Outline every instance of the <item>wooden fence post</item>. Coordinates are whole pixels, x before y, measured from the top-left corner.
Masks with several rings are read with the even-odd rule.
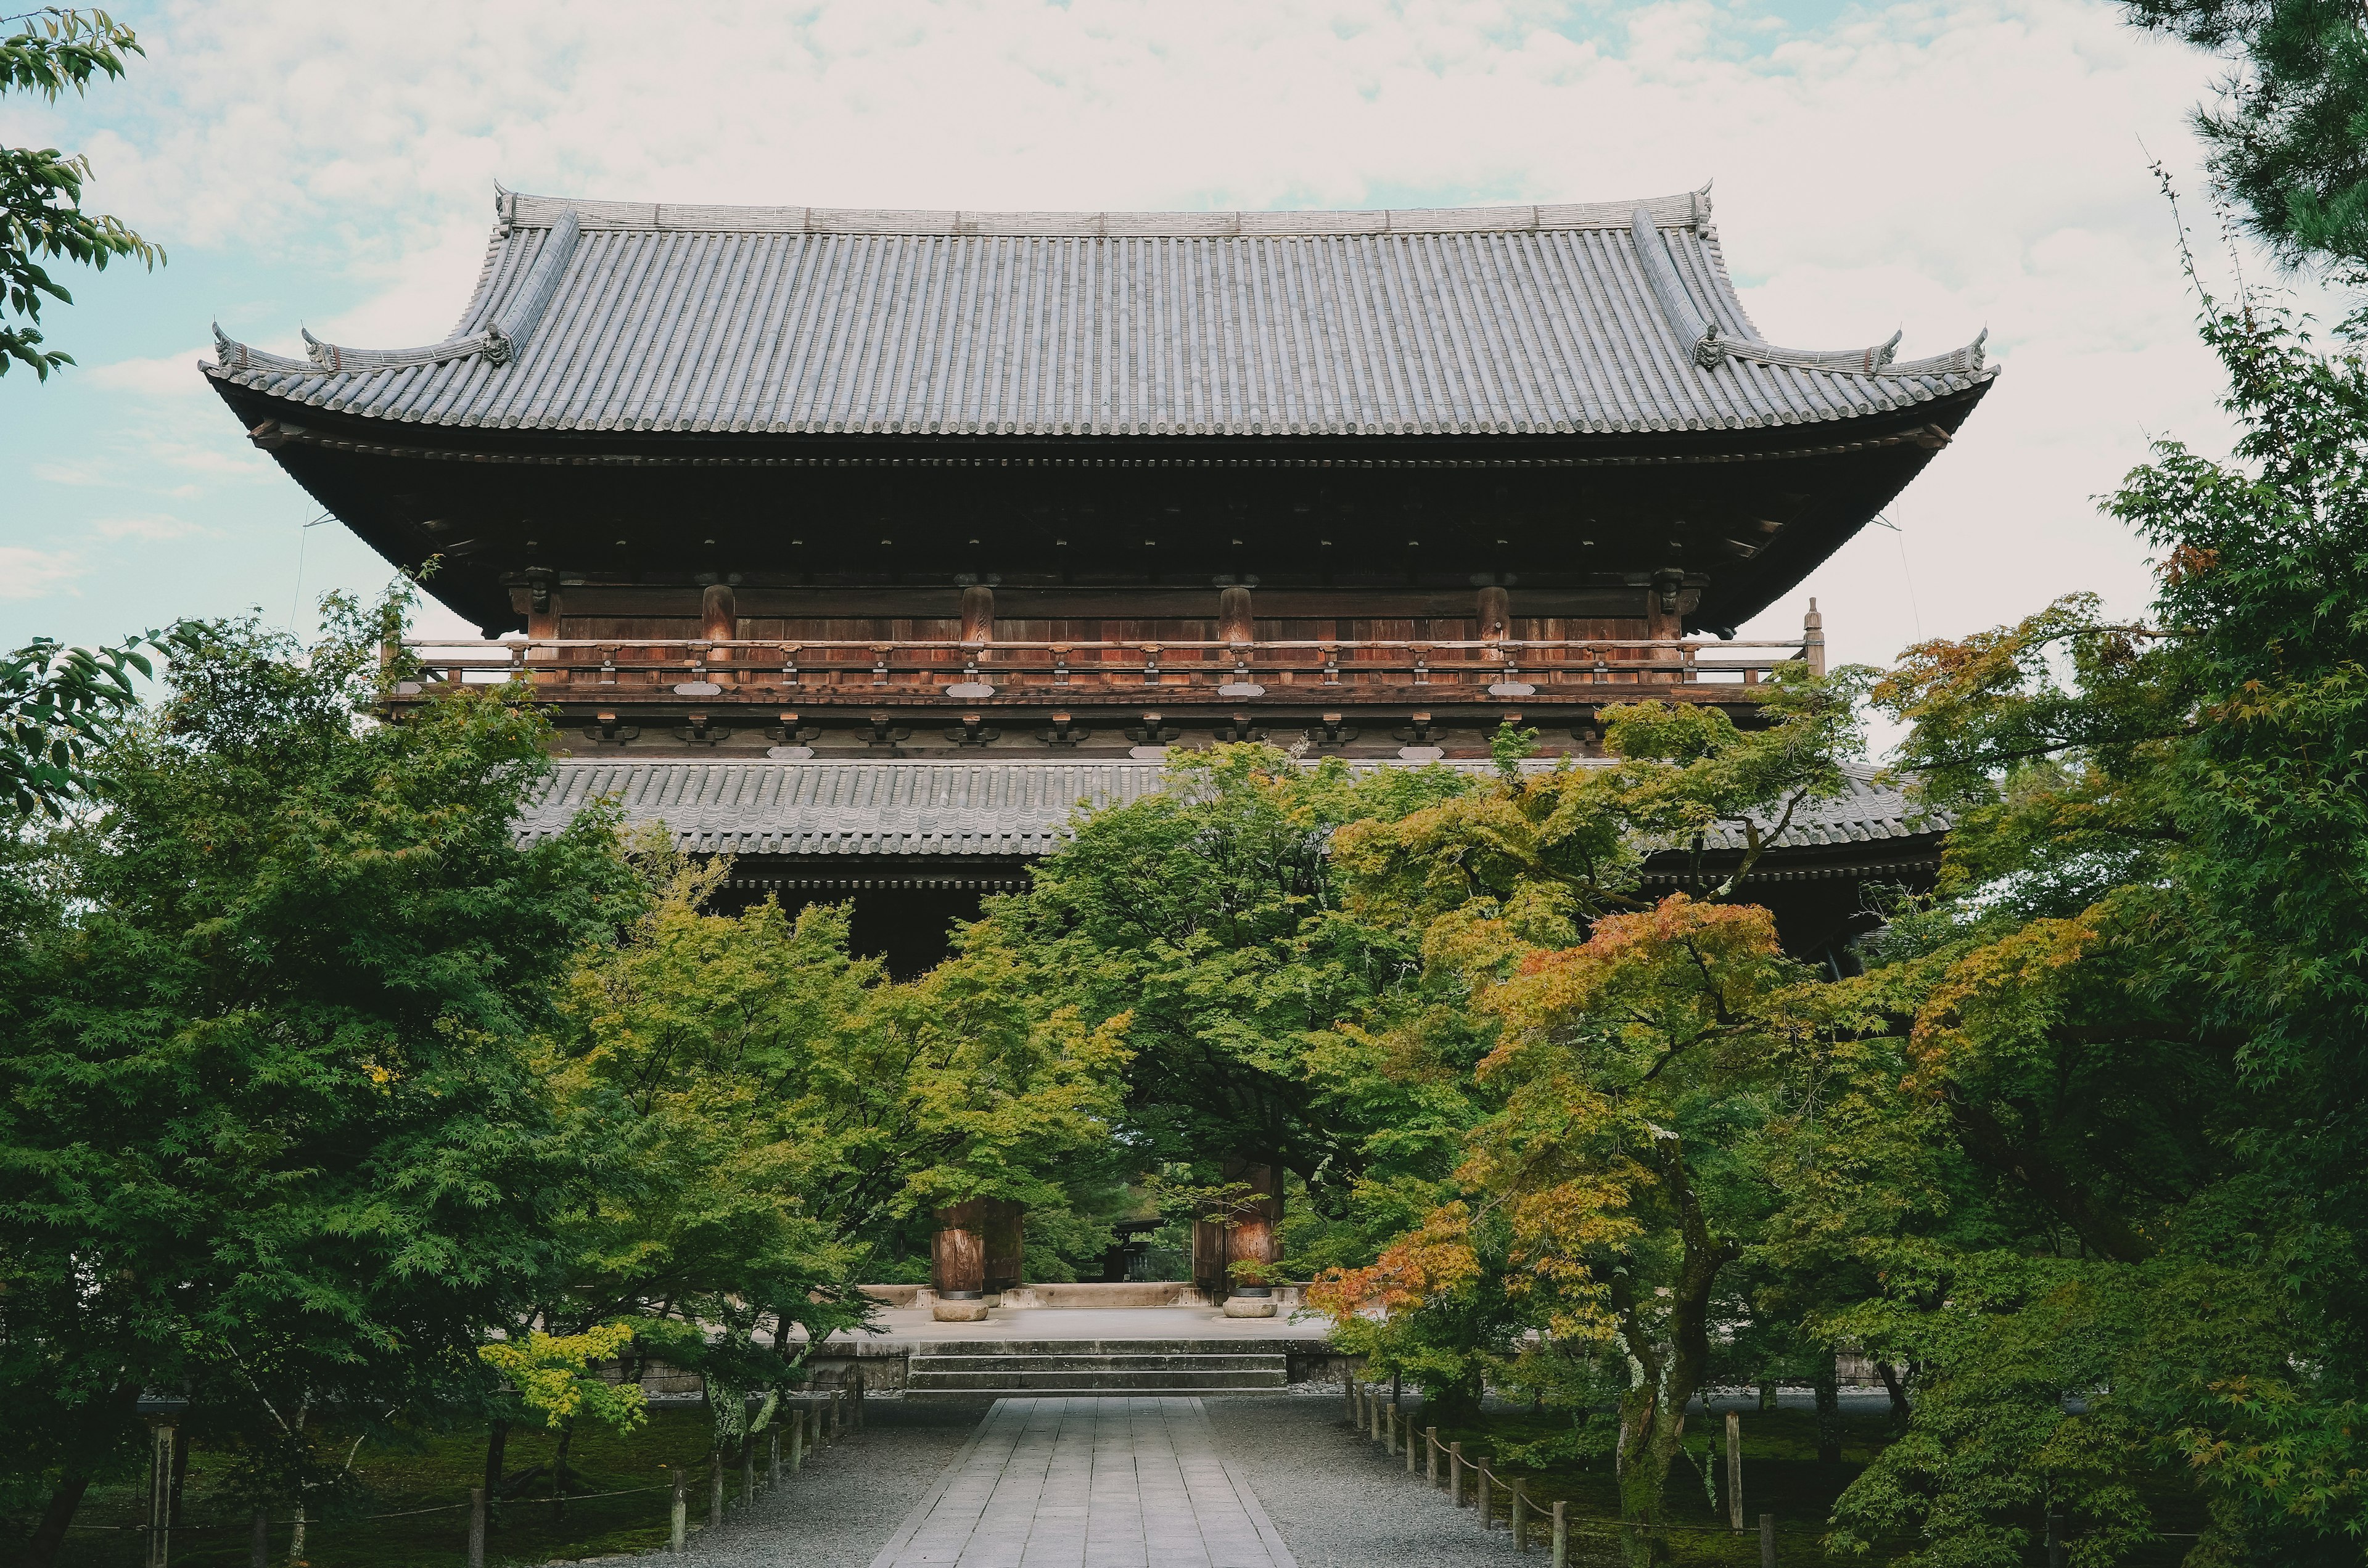
[[[2045,1550],[2048,1568],[2064,1568],[2066,1562],[2066,1546],[2064,1537],[2061,1514],[2051,1506],[2045,1514]],[[159,1568],[163,1567],[159,1558]]]
[[[1776,1568],[1777,1555],[1775,1516],[1771,1513],[1761,1513],[1759,1517],[1760,1554],[1762,1568]]]
[[[484,1568],[487,1505],[485,1489],[472,1488],[467,1545],[469,1568]]]
[[[169,1553],[171,1486],[176,1435],[175,1426],[162,1423],[154,1428],[150,1485],[148,1531],[146,1546],[146,1568],[166,1568]]]
[[[1463,1506],[1463,1471],[1466,1465],[1459,1440],[1449,1444],[1451,1503],[1456,1506]]]
[[[783,1476],[781,1434],[777,1426],[770,1435],[768,1449],[768,1487],[778,1487],[781,1483]]]
[[[751,1504],[754,1498],[756,1482],[755,1473],[756,1445],[753,1433],[744,1434],[742,1444],[742,1488],[739,1504],[745,1508]]]
[[[1353,1429],[1360,1425],[1357,1399],[1357,1380],[1352,1367],[1344,1376],[1344,1403],[1347,1419]]]
[[[854,1425],[859,1431],[864,1428],[866,1415],[866,1390],[861,1365],[858,1363],[853,1375],[853,1401]]]
[[[268,1568],[269,1546],[269,1526],[268,1510],[257,1507],[253,1516],[250,1542],[250,1568]]]
[[[708,1523],[711,1529],[720,1528],[723,1519],[725,1484],[723,1468],[723,1451],[719,1444],[712,1449],[709,1516]]]
[[[1493,1477],[1485,1460],[1476,1465],[1476,1499],[1480,1527],[1485,1532],[1493,1527],[1492,1511],[1493,1507],[1492,1486]]]
[[[1426,1482],[1435,1488],[1439,1483],[1439,1457],[1440,1446],[1438,1437],[1436,1425],[1425,1427],[1426,1468]]]
[[[1551,1550],[1551,1568],[1568,1568],[1569,1553],[1569,1536],[1565,1502],[1558,1500],[1552,1506]]]
[[[1371,1417],[1370,1427],[1370,1440],[1377,1445],[1383,1441],[1384,1422],[1387,1407],[1379,1396],[1378,1385],[1368,1392],[1367,1406]]]
[[[791,1445],[790,1466],[792,1474],[803,1468],[805,1451],[805,1412],[803,1404],[792,1408],[791,1414]]]
[[[1530,1519],[1531,1512],[1525,1481],[1517,1479],[1511,1483],[1510,1525],[1517,1551],[1525,1554],[1530,1550]]]
[[[1385,1407],[1383,1412],[1384,1441],[1385,1453],[1392,1458],[1396,1456],[1398,1446],[1398,1419],[1394,1407]]]
[[[670,1515],[670,1540],[672,1551],[677,1555],[687,1552],[688,1511],[688,1472],[678,1467],[674,1471]]]
[[[1405,1470],[1410,1475],[1416,1472],[1417,1442],[1411,1415],[1404,1416],[1405,1455]]]
[[[1739,1413],[1728,1410],[1725,1414],[1726,1471],[1730,1528],[1737,1536],[1743,1532],[1745,1517],[1742,1487],[1743,1473]]]

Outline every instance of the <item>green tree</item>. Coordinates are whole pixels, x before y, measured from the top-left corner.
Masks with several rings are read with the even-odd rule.
[[[1197,1166],[1201,1186],[1232,1179],[1217,1165],[1228,1153],[1283,1167],[1314,1184],[1345,1186],[1360,1170],[1365,1126],[1343,1124],[1312,1059],[1338,1042],[1331,1031],[1414,971],[1416,953],[1403,939],[1344,914],[1327,846],[1339,824],[1369,813],[1396,814],[1467,786],[1447,768],[1360,779],[1336,760],[1307,768],[1269,746],[1230,745],[1178,762],[1167,791],[1082,819],[1074,840],[1037,868],[1030,892],[995,902],[966,939],[964,960],[994,958],[1021,988],[1061,999],[1086,1018],[1127,1018],[1126,1127],[1145,1170],[1171,1163]]]
[[[746,1436],[743,1401],[802,1380],[801,1364],[832,1332],[861,1326],[871,1308],[854,1288],[885,1237],[908,1215],[976,1196],[1046,1205],[1104,1150],[1116,1108],[1122,1020],[1088,1029],[1075,1010],[1043,1004],[1021,981],[1010,953],[984,939],[921,981],[894,986],[879,961],[850,957],[846,907],[812,905],[792,920],[770,899],[730,915],[708,907],[730,861],[689,862],[659,836],[634,846],[651,896],[620,941],[589,946],[571,980],[543,1066],[582,1176],[556,1220],[563,1267],[541,1308],[548,1322],[637,1324],[644,1349],[704,1374],[722,1447]]]
[[[1794,666],[1770,688],[1764,726],[1742,731],[1718,711],[1646,704],[1605,711],[1609,765],[1525,771],[1505,760],[1497,779],[1397,817],[1346,825],[1333,846],[1351,914],[1410,936],[1424,963],[1399,1028],[1462,1020],[1484,1047],[1462,1087],[1470,1118],[1459,1164],[1434,1210],[1369,1267],[1327,1277],[1316,1294],[1344,1336],[1383,1366],[1416,1377],[1452,1418],[1474,1408],[1485,1379],[1521,1381],[1575,1408],[1579,1452],[1608,1452],[1618,1470],[1628,1553],[1648,1562],[1688,1401],[1708,1383],[1713,1327],[1738,1316],[1731,1271],[1777,1202],[1770,1153],[1803,1118],[1836,1031],[1799,999],[1810,974],[1782,955],[1767,912],[1735,901],[1739,878],[1804,801],[1842,788],[1841,762],[1854,745],[1853,677],[1815,682]],[[1704,896],[1639,897],[1641,857],[1656,849],[1690,854]],[[1723,824],[1745,842],[1743,867],[1715,880],[1700,871],[1704,843]],[[1617,1402],[1612,1423],[1588,1419],[1604,1401]],[[1517,1350],[1531,1330],[1544,1334],[1542,1349]]]
[[[39,323],[45,299],[70,304],[73,297],[42,264],[61,259],[104,269],[111,260],[134,257],[151,268],[165,262],[165,253],[112,216],[86,213],[80,203],[92,169],[85,155],[0,145],[0,306],[22,320],[20,325],[0,320],[0,375],[15,361],[28,366],[43,381],[51,370],[74,362],[69,354],[43,348]],[[36,92],[53,102],[67,88],[81,96],[94,77],[121,78],[128,55],[144,53],[131,29],[114,21],[105,11],[47,7],[17,18],[21,28],[0,39],[0,92]]]
[[[473,1351],[488,1326],[513,1320],[553,1267],[548,1215],[566,1191],[559,1140],[532,1063],[532,1042],[575,949],[631,910],[610,826],[595,817],[534,847],[519,847],[510,824],[546,768],[544,721],[495,693],[451,687],[394,724],[372,721],[383,642],[402,629],[400,598],[371,608],[331,599],[323,641],[302,653],[249,621],[202,628],[176,645],[167,699],[97,758],[92,807],[48,831],[9,837],[0,894],[0,1449],[30,1560],[50,1562],[89,1481],[134,1458],[141,1392],[178,1390],[193,1400],[193,1418],[237,1448],[248,1489],[300,1501],[334,1494],[351,1449],[322,1449],[324,1412],[363,1423],[474,1403],[488,1377]]]
[[[2358,9],[2336,0],[2124,0],[2133,20],[2146,29],[2169,33],[2234,62],[2217,108],[2198,109],[2194,123],[2211,149],[2211,166],[2219,183],[2238,206],[2248,225],[2289,263],[2328,262],[2358,277],[2368,267],[2368,35]]]
[[[1837,1325],[1887,1343],[1921,1368],[1910,1428],[1842,1500],[1845,1537],[1912,1531],[1918,1565],[2021,1562],[2048,1508],[2063,1513],[2090,1561],[2111,1562],[2166,1529],[2162,1508],[2202,1495],[2206,1528],[2191,1562],[2355,1561],[2368,1523],[2358,1279],[2368,1196],[2362,1001],[2368,994],[2368,809],[2359,769],[2368,730],[2368,373],[2353,355],[2323,356],[2276,310],[2206,301],[2202,332],[2224,365],[2240,437],[2225,460],[2163,440],[2110,503],[2157,551],[2158,601],[2146,622],[2114,621],[2078,596],[1997,632],[1915,649],[1876,696],[1911,727],[1904,756],[1957,819],[1937,903],[1907,913],[1868,950],[1869,973],[1849,984],[1878,1070],[1836,1086],[1835,1105],[1863,1135],[1861,1161],[1802,1210],[1800,1228],[1879,1192],[1898,1227],[1864,1252],[1883,1288]]]
[[[154,676],[149,651],[170,653],[173,642],[191,629],[181,625],[164,632],[150,631],[120,646],[89,650],[67,647],[42,637],[0,657],[0,790],[15,815],[63,816],[66,804],[91,783],[85,766],[93,750],[105,746],[141,701],[131,676]]]

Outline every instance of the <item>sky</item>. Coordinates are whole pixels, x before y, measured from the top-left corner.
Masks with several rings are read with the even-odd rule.
[[[1903,328],[1902,358],[1947,351],[1983,331],[2004,372],[1964,431],[1886,514],[1742,635],[1788,635],[1816,595],[1835,659],[1883,663],[1916,639],[1968,633],[2083,589],[2135,611],[2149,591],[2145,550],[2096,506],[2158,436],[2224,451],[2228,430],[2151,160],[2178,178],[2211,276],[2269,270],[2213,229],[2188,119],[2226,64],[2126,27],[2114,6],[2075,0],[1736,1],[1326,0],[807,0],[806,4],[208,0],[112,6],[148,50],[126,80],[56,104],[0,97],[0,142],[85,152],[97,172],[86,199],[167,247],[168,266],[64,276],[77,301],[45,314],[49,342],[80,362],[42,384],[19,369],[0,381],[0,647],[40,634],[89,642],[173,619],[255,609],[302,632],[323,590],[375,591],[389,571],[257,452],[197,372],[212,322],[260,347],[301,353],[300,327],[358,347],[406,347],[444,337],[471,293],[484,252],[495,187],[595,199],[897,208],[1281,210],[1639,199],[1712,182],[1724,252],[1763,337],[1804,348],[1865,345]],[[427,631],[463,630],[431,605]]]

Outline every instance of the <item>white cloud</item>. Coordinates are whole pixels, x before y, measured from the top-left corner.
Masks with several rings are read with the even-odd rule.
[[[91,526],[102,537],[112,540],[131,540],[156,541],[206,535],[213,530],[169,515],[150,514],[98,518]]]
[[[85,570],[78,556],[70,551],[42,551],[27,547],[0,545],[0,599],[37,599],[59,591]]]
[[[211,342],[203,347],[155,358],[126,359],[87,367],[81,373],[93,387],[149,398],[182,399],[211,396],[205,380],[197,368],[199,361],[214,357]]]

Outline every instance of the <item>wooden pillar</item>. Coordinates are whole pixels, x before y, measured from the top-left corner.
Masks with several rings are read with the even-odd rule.
[[[996,611],[993,588],[983,585],[972,585],[963,589],[961,599],[961,641],[967,644],[982,644],[994,641]]]
[[[1024,1281],[1024,1205],[1003,1199],[982,1200],[985,1212],[981,1220],[984,1232],[983,1289],[992,1293],[1016,1288]]]
[[[1654,581],[1645,591],[1647,638],[1657,641],[1679,641],[1682,636],[1682,597],[1684,590],[1683,573],[1673,568],[1667,568],[1656,574]]]
[[[951,1291],[980,1292],[985,1289],[986,1241],[985,1227],[986,1200],[973,1199],[938,1210],[939,1229],[933,1248],[932,1271],[933,1287],[941,1293]]]
[[[1219,641],[1230,644],[1247,644],[1255,641],[1251,592],[1247,587],[1235,585],[1222,588],[1219,597]]]
[[[1191,1244],[1191,1276],[1194,1285],[1214,1301],[1225,1295],[1226,1271],[1229,1262],[1228,1233],[1225,1228],[1195,1217],[1192,1227]]]
[[[1810,600],[1804,624],[1803,656],[1813,676],[1823,676],[1826,672],[1827,656],[1823,618],[1814,596]]]
[[[1274,1262],[1278,1256],[1276,1230],[1282,1216],[1282,1169],[1267,1160],[1236,1154],[1223,1163],[1223,1179],[1225,1183],[1245,1182],[1252,1192],[1265,1196],[1247,1212],[1240,1214],[1226,1241],[1225,1267],[1237,1261]]]
[[[1503,587],[1492,585],[1480,588],[1475,599],[1480,641],[1493,641],[1507,638],[1512,635],[1508,592]]]
[[[706,585],[701,596],[701,637],[710,642],[725,642],[738,640],[738,624],[734,589],[727,584],[717,583]],[[736,684],[734,676],[718,667],[720,662],[736,656],[731,650],[711,651],[709,658],[709,680],[727,687]]]

